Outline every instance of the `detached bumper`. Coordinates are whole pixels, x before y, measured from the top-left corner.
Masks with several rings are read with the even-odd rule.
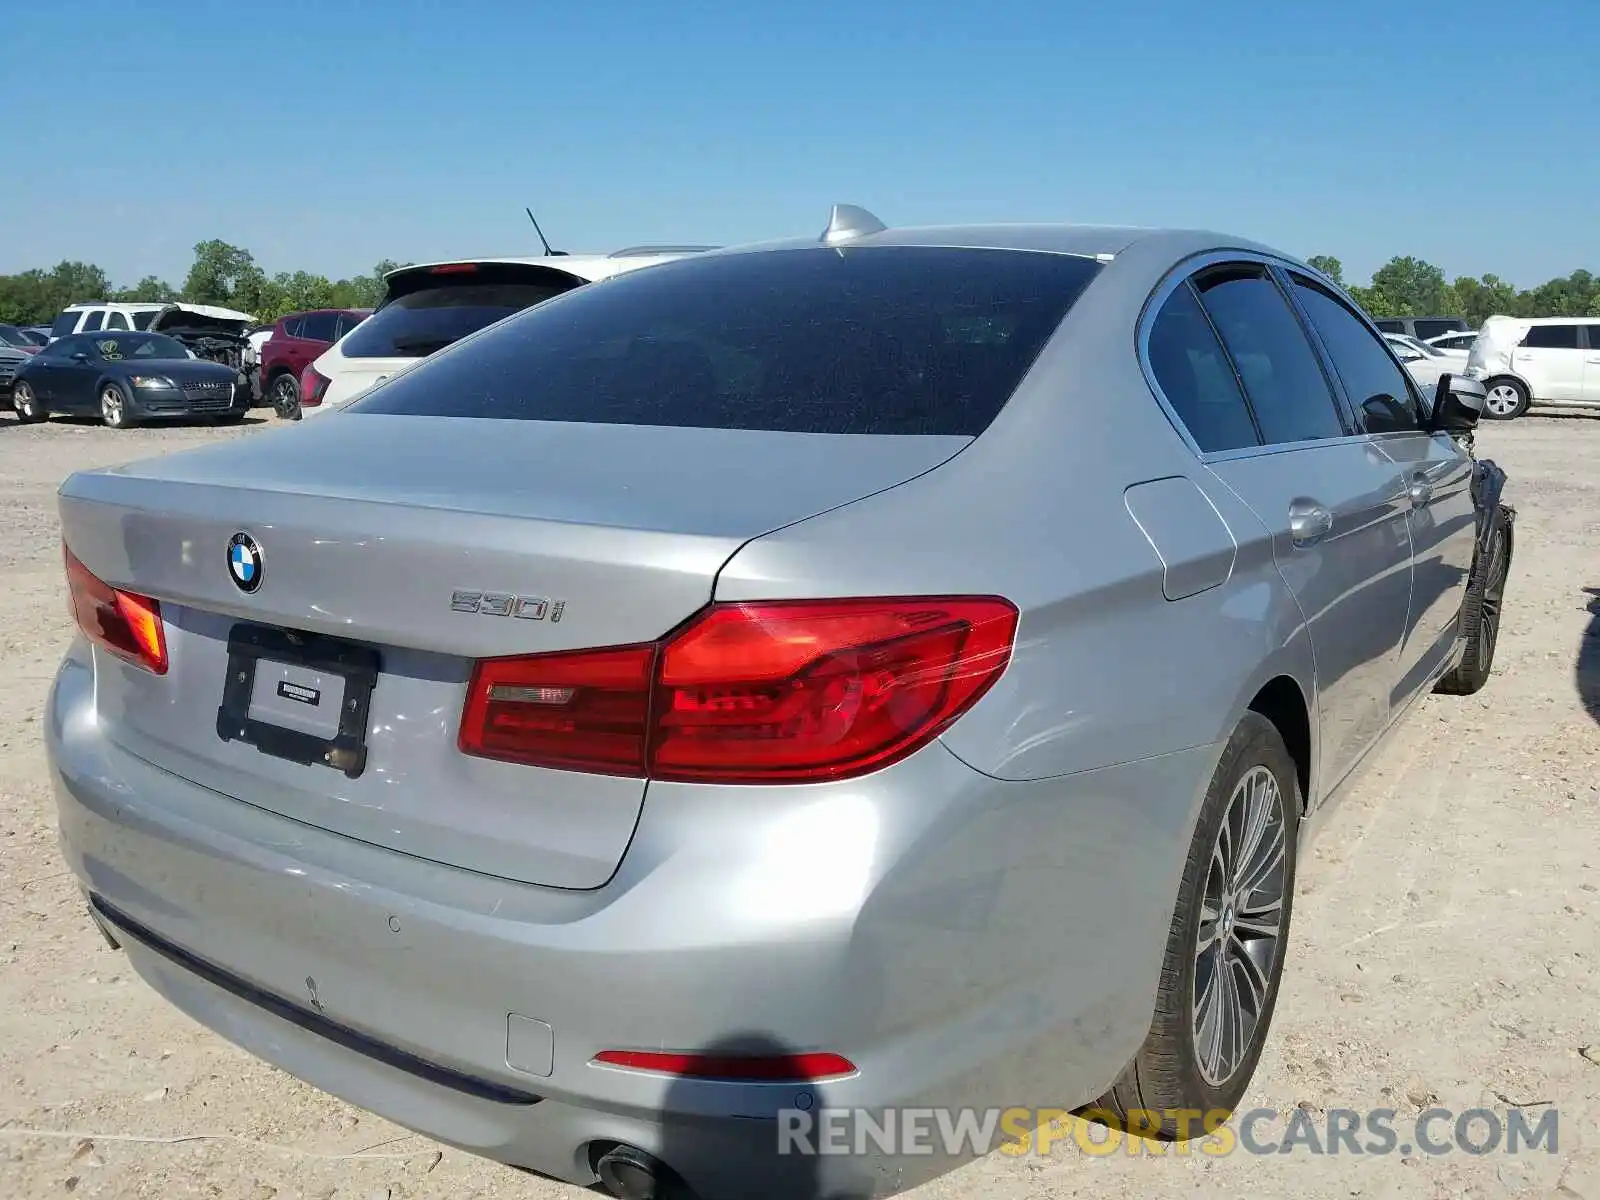
[[[613,881],[587,893],[529,886],[433,864],[299,824],[189,783],[122,750],[98,724],[89,655],[79,645],[60,670],[45,727],[66,860],[136,971],[173,1004],[242,1047],[325,1090],[448,1144],[587,1186],[595,1146],[621,1142],[657,1155],[704,1197],[892,1194],[957,1164],[947,1157],[779,1155],[779,1113],[795,1109],[1075,1107],[1100,1094],[1146,1033],[1187,827],[1215,758],[1210,748],[1041,783],[999,783],[971,770],[938,744],[857,787],[768,789],[652,787],[632,847]],[[827,1050],[850,1058],[857,1074],[818,1085],[693,1081],[596,1065],[605,1048],[775,1055]],[[1156,829],[1128,814],[1170,811],[1171,829]]]

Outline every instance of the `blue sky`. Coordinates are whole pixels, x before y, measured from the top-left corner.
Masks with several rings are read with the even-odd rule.
[[[379,259],[538,251],[522,207],[531,204],[556,246],[579,252],[654,241],[733,242],[820,232],[833,201],[861,202],[891,224],[1033,220],[1205,226],[1251,236],[1296,254],[1333,253],[1358,283],[1395,253],[1416,253],[1455,275],[1494,272],[1524,287],[1584,265],[1600,272],[1600,15],[1593,0],[1548,0],[1521,10],[1482,0],[1429,4],[1368,0],[1146,0],[1134,2],[817,4],[384,0],[181,5],[79,0],[69,5],[29,4],[8,17],[0,106],[12,125],[5,185],[0,188],[0,272],[75,258],[99,262],[119,284],[152,272],[180,284],[194,241],[215,236],[250,249],[268,271],[304,268],[337,277],[369,269]]]

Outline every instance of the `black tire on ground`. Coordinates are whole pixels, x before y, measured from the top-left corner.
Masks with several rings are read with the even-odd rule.
[[[1522,416],[1530,409],[1531,395],[1526,385],[1514,377],[1505,376],[1492,378],[1486,382],[1485,387],[1488,394],[1482,414],[1484,420],[1512,420]],[[1508,408],[1504,401],[1514,396],[1514,400]],[[1498,388],[1503,399],[1497,399],[1496,392]]]
[[[1231,1112],[1242,1098],[1262,1052],[1278,995],[1293,904],[1296,841],[1302,804],[1297,769],[1277,728],[1263,716],[1248,711],[1233,733],[1221,757],[1204,800],[1185,866],[1163,959],[1153,1022],[1143,1046],[1109,1091],[1081,1114],[1087,1119],[1169,1142],[1204,1137],[1217,1111]],[[1201,1004],[1224,980],[1252,996],[1254,1022],[1232,1045],[1243,1049],[1222,1059],[1215,1054],[1222,1043],[1196,1028]],[[1216,903],[1223,842],[1220,837],[1225,821],[1245,878],[1278,876],[1275,888],[1239,891],[1245,901]],[[1253,859],[1235,801],[1252,783],[1262,788],[1267,776],[1276,784],[1276,801],[1262,800],[1273,812],[1257,846],[1263,857]],[[1256,936],[1256,927],[1269,925],[1276,917],[1276,940],[1269,945]],[[1265,950],[1266,964],[1235,950],[1247,943]],[[1281,836],[1281,852],[1275,867],[1267,860]],[[1211,1058],[1211,1071],[1202,1071],[1201,1053]],[[1205,949],[1199,944],[1203,931],[1212,939]]]
[[[268,385],[267,394],[271,406],[278,417],[282,419],[294,419],[300,410],[301,397],[297,379],[291,372],[286,371],[275,375]]]
[[[126,429],[133,423],[128,411],[128,401],[125,393],[119,385],[108,382],[102,386],[100,396],[100,409],[102,420],[109,429]]]
[[[1505,588],[1514,546],[1513,524],[1504,506],[1497,506],[1487,544],[1476,554],[1461,607],[1459,621],[1465,647],[1460,662],[1435,685],[1434,692],[1450,695],[1473,695],[1484,687],[1491,674],[1497,642]]]
[[[36,423],[48,420],[49,413],[39,402],[30,384],[24,381],[14,384],[12,399],[12,405],[20,423]]]

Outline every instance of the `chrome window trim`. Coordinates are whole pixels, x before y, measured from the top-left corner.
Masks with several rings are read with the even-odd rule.
[[[1341,295],[1346,294],[1330,278],[1300,262],[1254,250],[1217,248],[1188,256],[1173,265],[1147,297],[1136,327],[1136,354],[1147,385],[1179,437],[1203,465],[1299,451],[1315,447],[1350,445],[1368,441],[1372,435],[1362,432],[1348,433],[1342,437],[1257,445],[1210,452],[1202,450],[1157,382],[1149,354],[1149,340],[1153,325],[1166,301],[1197,273],[1210,267],[1239,263],[1265,266],[1275,287],[1282,293],[1283,285],[1276,272],[1293,268]],[[1342,380],[1332,374],[1321,345],[1313,333],[1304,329],[1304,319],[1292,295],[1283,298],[1302,330],[1323,374],[1342,424],[1350,418],[1343,395]],[[1245,399],[1255,421],[1254,409],[1246,392]]]

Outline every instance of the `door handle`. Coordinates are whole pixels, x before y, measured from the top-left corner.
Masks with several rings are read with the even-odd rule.
[[[1417,474],[1410,479],[1407,485],[1406,492],[1413,506],[1418,507],[1424,506],[1430,501],[1433,490],[1432,484],[1423,474]]]
[[[1331,532],[1333,525],[1333,516],[1330,510],[1316,501],[1302,498],[1291,502],[1289,514],[1289,530],[1295,547],[1306,547],[1316,544]]]

